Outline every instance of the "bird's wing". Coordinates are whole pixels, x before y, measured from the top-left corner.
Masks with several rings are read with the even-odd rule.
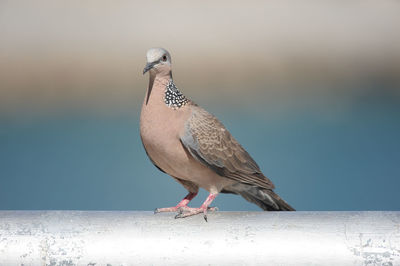
[[[217,118],[203,109],[197,106],[192,106],[192,115],[186,123],[184,133],[181,137],[181,141],[184,146],[190,153],[193,157],[212,169],[219,175],[235,180],[242,183],[259,186],[268,189],[274,189],[273,183],[263,175],[257,164],[239,143],[233,137],[229,132]]]

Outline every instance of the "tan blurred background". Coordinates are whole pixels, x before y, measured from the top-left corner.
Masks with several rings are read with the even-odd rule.
[[[367,94],[382,94],[400,98],[400,1],[250,1],[245,4],[241,1],[202,1],[197,3],[182,1],[4,1],[0,2],[0,110],[2,114],[31,111],[79,108],[106,108],[115,110],[140,106],[147,80],[141,73],[145,62],[145,53],[148,48],[158,46],[166,47],[172,53],[175,82],[188,95],[203,102],[241,103],[243,99],[248,103],[261,98],[264,103],[282,100],[291,102],[312,97],[334,98],[343,96],[349,98]]]

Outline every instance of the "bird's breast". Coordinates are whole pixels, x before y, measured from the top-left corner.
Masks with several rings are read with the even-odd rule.
[[[143,144],[150,158],[161,168],[165,171],[170,172],[176,168],[172,164],[172,160],[177,162],[185,160],[187,156],[180,141],[180,136],[184,129],[184,125],[190,114],[189,110],[185,108],[181,108],[177,110],[170,108],[163,103],[155,104],[150,102],[146,105],[144,104],[142,108],[140,120],[140,132]]]

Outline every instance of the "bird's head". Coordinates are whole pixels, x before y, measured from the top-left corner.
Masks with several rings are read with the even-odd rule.
[[[171,70],[171,59],[170,55],[168,51],[162,48],[152,48],[148,50],[146,55],[147,59],[147,63],[143,71],[143,75],[144,74],[149,71],[150,71],[151,74],[170,74]]]

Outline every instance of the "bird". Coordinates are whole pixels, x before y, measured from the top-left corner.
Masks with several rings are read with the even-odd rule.
[[[203,214],[206,221],[208,212],[218,210],[210,205],[220,192],[240,195],[246,200],[257,205],[264,211],[295,211],[292,207],[274,192],[275,185],[263,174],[255,161],[216,117],[182,94],[173,81],[171,57],[169,52],[163,48],[150,48],[146,54],[147,61],[142,75],[149,73],[149,81],[143,102],[140,117],[140,135],[144,149],[151,162],[161,171],[169,175],[184,187],[189,193],[175,206],[155,209],[154,213],[167,212],[177,212],[175,218],[183,218],[198,214]],[[200,188],[204,189],[210,193],[203,204],[197,208],[188,207],[188,203],[198,194]]]

